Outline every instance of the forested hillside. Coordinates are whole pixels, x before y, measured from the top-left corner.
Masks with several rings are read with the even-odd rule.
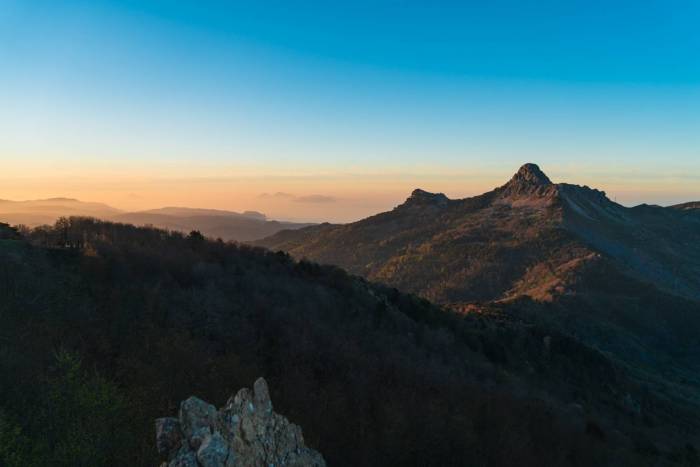
[[[189,235],[76,218],[60,220],[54,227],[16,233],[5,227],[0,244],[0,464],[14,466],[156,465],[153,419],[176,411],[178,402],[194,394],[221,406],[232,390],[262,376],[270,381],[276,408],[303,427],[307,444],[323,453],[330,465],[510,465],[516,457],[520,465],[652,465],[697,463],[696,427],[685,408],[653,395],[603,354],[545,326],[527,325],[498,310],[459,315],[388,287],[374,285],[334,267],[294,261],[288,255],[240,245],[211,241],[194,232]]]

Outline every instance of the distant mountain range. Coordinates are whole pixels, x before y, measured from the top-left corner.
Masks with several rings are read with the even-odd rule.
[[[122,213],[122,211],[102,203],[85,202],[70,198],[49,198],[51,199],[19,201],[0,200],[0,221],[12,224],[23,224],[31,227],[46,224],[53,224],[58,217],[65,216],[84,216],[97,217],[106,219]]]
[[[584,186],[553,182],[534,164],[525,164],[506,184],[479,196],[457,200],[416,189],[406,201],[394,209],[348,225],[323,224],[294,231],[283,231],[255,244],[288,252],[296,257],[340,266],[351,272],[416,294],[459,311],[498,315],[513,320],[545,324],[608,354],[663,397],[692,407],[691,412],[700,413],[700,259],[700,211],[697,202],[668,207],[644,205],[628,208],[609,200],[602,191]]]
[[[134,212],[126,212],[101,203],[85,202],[69,198],[52,198],[43,200],[17,201],[0,200],[0,221],[15,225],[22,224],[32,227],[54,223],[59,217],[82,216],[140,225],[147,225],[170,230],[186,232],[198,230],[207,236],[226,240],[249,241],[266,237],[284,229],[295,229],[310,226],[310,223],[299,223],[270,220],[262,213],[251,211],[240,213],[222,210],[173,207]]]

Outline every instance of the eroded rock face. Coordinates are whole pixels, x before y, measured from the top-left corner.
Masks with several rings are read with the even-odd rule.
[[[526,197],[534,195],[541,196],[548,194],[552,195],[557,192],[557,187],[553,185],[551,181],[540,169],[536,164],[528,163],[522,166],[509,182],[498,189],[503,197],[508,198],[525,196]]]
[[[254,382],[253,390],[243,388],[220,410],[194,396],[182,402],[178,418],[161,418],[156,420],[156,443],[159,454],[168,461],[162,465],[168,467],[185,466],[189,467],[288,466],[325,466],[325,462],[320,453],[305,446],[301,428],[274,412],[267,384],[263,377]]]

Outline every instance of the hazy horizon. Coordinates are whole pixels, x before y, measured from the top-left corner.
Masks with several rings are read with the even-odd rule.
[[[275,219],[347,222],[389,209],[403,201],[414,188],[446,193],[452,199],[475,195],[502,184],[525,162],[537,162],[554,181],[596,186],[621,204],[671,204],[700,198],[700,37],[695,32],[700,13],[697,2],[597,5],[586,2],[497,2],[487,5],[445,3],[440,9],[415,2],[354,3],[350,5],[298,4],[239,5],[223,2],[101,2],[6,1],[0,5],[0,100],[0,198],[20,200],[62,196],[100,202],[131,211],[172,205],[237,210],[258,210]]]
[[[89,180],[76,178],[34,179],[30,177],[0,180],[2,199],[14,201],[36,200],[62,197],[107,204],[122,211],[139,211],[169,206],[218,209],[237,211],[260,211],[272,219],[311,222],[350,222],[390,209],[404,201],[415,188],[444,193],[449,197],[455,199],[478,195],[505,183],[519,167],[515,166],[510,170],[483,169],[479,171],[447,174],[443,173],[367,174],[359,174],[247,176],[203,176],[188,179],[175,176],[117,178],[95,175]],[[662,206],[700,199],[698,191],[669,188],[666,184],[675,177],[687,180],[692,185],[694,175],[676,173],[653,178],[637,175],[633,185],[630,181],[630,174],[584,172],[562,169],[549,170],[545,165],[541,167],[555,183],[563,182],[589,186],[605,191],[609,198],[623,205],[657,204]],[[314,179],[320,192],[309,191],[307,185],[308,179]],[[359,180],[363,181],[360,189],[352,186]],[[205,184],[204,190],[196,188]]]

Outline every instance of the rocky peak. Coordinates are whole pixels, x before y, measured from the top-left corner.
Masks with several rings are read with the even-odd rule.
[[[551,181],[540,169],[536,164],[530,163],[525,163],[518,171],[507,184],[503,185],[500,189],[504,196],[540,195],[549,193],[555,185]]]
[[[226,467],[276,465],[325,467],[325,461],[319,452],[305,446],[301,428],[274,412],[267,384],[263,377],[254,382],[253,389],[243,388],[220,410],[196,397],[191,397],[181,403],[178,417],[161,418],[156,420],[156,444],[159,454],[167,460],[160,467]]]
[[[405,203],[407,205],[446,205],[449,200],[443,193],[432,193],[425,191],[421,189],[415,189],[407,199]]]
[[[535,163],[525,163],[512,178],[509,184],[543,186],[550,185],[552,184],[551,180],[547,177]]]

